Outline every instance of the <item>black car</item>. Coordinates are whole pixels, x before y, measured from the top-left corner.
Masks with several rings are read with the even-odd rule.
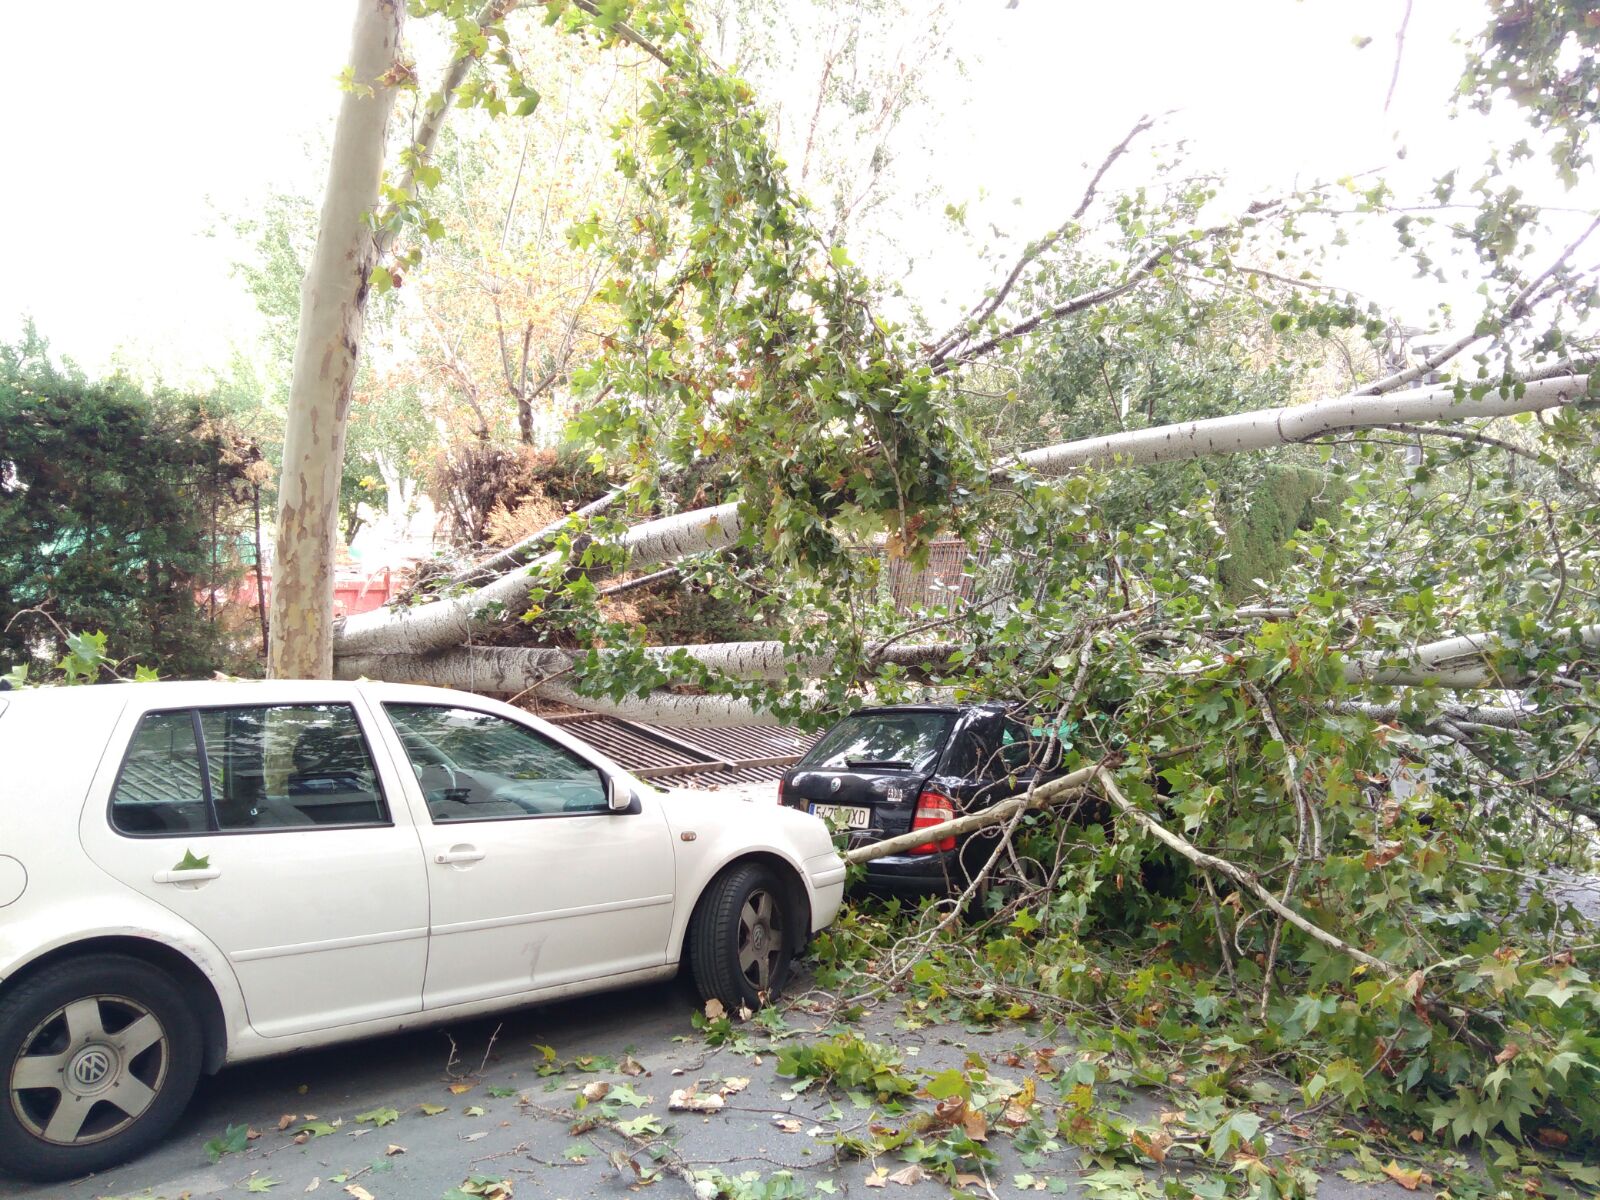
[[[877,706],[860,710],[835,725],[779,780],[779,802],[823,817],[837,828],[846,829],[852,847],[935,825],[1026,791],[1037,778],[1049,777],[1060,756],[1058,739],[1048,737],[1043,720],[1014,712],[999,704]],[[872,890],[907,895],[961,891],[994,844],[975,836],[964,839],[949,837],[867,863],[867,884]]]

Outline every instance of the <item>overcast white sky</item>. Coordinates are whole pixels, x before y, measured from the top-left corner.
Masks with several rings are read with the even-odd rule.
[[[0,225],[8,246],[0,282],[0,339],[12,339],[29,313],[57,350],[99,370],[120,356],[184,382],[227,363],[232,345],[253,335],[254,309],[228,269],[233,247],[213,235],[221,213],[248,212],[253,199],[275,189],[319,190],[317,166],[305,152],[331,125],[353,8],[349,0],[279,0],[269,8],[186,0],[147,5],[81,0],[69,7],[12,4],[0,21],[0,104],[7,113],[8,182],[0,191]],[[1482,162],[1482,123],[1447,121],[1445,105],[1463,61],[1453,34],[1482,20],[1477,0],[1415,0],[1393,104],[1383,111],[1405,0],[1019,0],[952,0],[970,73],[962,93],[944,106],[932,171],[956,202],[989,193],[977,210],[1026,238],[1058,223],[1082,189],[1086,162],[1096,163],[1141,113],[1176,109],[1165,135],[1189,137],[1196,165],[1228,168],[1230,182],[1254,191],[1387,166],[1420,183],[1452,165]],[[1376,242],[1351,254],[1347,284],[1408,303],[1403,278],[1390,264],[1390,243]],[[921,276],[933,285],[965,274],[932,254]],[[1122,178],[1136,180],[1140,163],[1130,159]],[[1374,39],[1364,51],[1351,45],[1356,34]]]

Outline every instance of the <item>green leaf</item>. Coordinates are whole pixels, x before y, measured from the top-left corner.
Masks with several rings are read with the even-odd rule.
[[[628,1136],[637,1137],[662,1133],[664,1129],[658,1117],[652,1114],[645,1114],[632,1120],[616,1122],[616,1128]]]
[[[335,1133],[337,1128],[327,1121],[307,1121],[295,1129],[297,1133],[309,1134],[313,1138],[323,1137]]]
[[[226,1154],[243,1152],[247,1148],[249,1140],[249,1126],[246,1124],[228,1125],[223,1134],[206,1142],[204,1148],[209,1160],[214,1163]]]
[[[357,1115],[355,1121],[361,1124],[370,1124],[376,1127],[382,1127],[396,1122],[399,1118],[399,1112],[393,1107],[380,1107]]]
[[[177,864],[171,869],[180,871],[197,870],[209,869],[209,856],[195,856],[191,850],[186,848],[183,856]]]
[[[265,1193],[280,1185],[281,1181],[262,1176],[252,1176],[246,1184],[246,1191],[253,1193]]]

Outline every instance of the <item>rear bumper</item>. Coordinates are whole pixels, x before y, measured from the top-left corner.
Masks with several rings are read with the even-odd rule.
[[[964,879],[959,849],[950,851],[918,855],[894,855],[867,862],[864,884],[867,890],[882,894],[904,896],[945,895],[959,891]]]

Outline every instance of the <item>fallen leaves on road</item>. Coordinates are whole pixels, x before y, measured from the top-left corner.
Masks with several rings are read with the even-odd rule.
[[[384,1106],[357,1115],[355,1119],[358,1124],[370,1124],[376,1127],[381,1127],[393,1123],[399,1119],[399,1112],[395,1108]]]
[[[618,1065],[618,1069],[621,1073],[632,1076],[636,1076],[648,1073],[642,1065],[630,1055],[625,1054]]]
[[[1393,1159],[1381,1168],[1384,1174],[1408,1191],[1417,1191],[1421,1185],[1433,1183],[1431,1175],[1420,1169],[1408,1169],[1400,1167]]]
[[[484,1198],[484,1200],[511,1200],[513,1193],[511,1179],[482,1174],[472,1174],[458,1187],[445,1195],[451,1199],[459,1196]]]

